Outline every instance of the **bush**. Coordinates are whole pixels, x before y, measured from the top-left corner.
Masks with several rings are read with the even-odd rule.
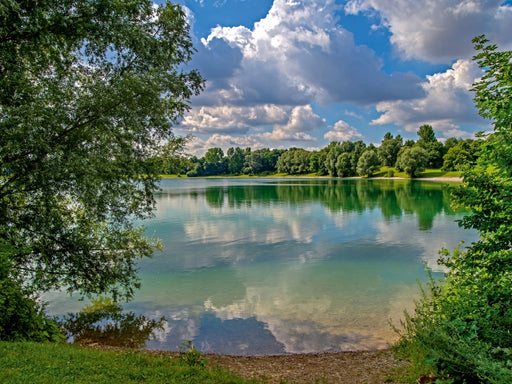
[[[465,266],[461,269],[455,266],[465,264],[460,260],[470,257],[469,253],[456,251],[453,255],[453,259],[445,262],[454,268],[443,285],[438,285],[432,280],[427,293],[423,292],[423,296],[417,303],[414,316],[407,315],[403,324],[404,332],[395,350],[407,357],[412,362],[414,376],[433,371],[445,383],[512,383],[512,359],[511,311],[509,304],[512,293],[510,281],[510,272],[490,274],[481,268],[470,269]],[[512,255],[510,251],[507,260]]]
[[[31,292],[27,288],[23,287],[22,283],[12,275],[12,270],[10,262],[4,254],[0,252],[0,340],[5,341],[20,341],[24,340],[37,341],[64,341],[65,339],[59,327],[56,322],[46,317],[40,304],[31,297]]]

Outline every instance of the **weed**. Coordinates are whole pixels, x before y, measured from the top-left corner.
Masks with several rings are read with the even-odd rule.
[[[190,340],[182,343],[180,347],[179,346],[180,357],[187,365],[192,366],[197,366],[204,367],[210,362],[205,358],[203,358],[201,354],[195,347]]]

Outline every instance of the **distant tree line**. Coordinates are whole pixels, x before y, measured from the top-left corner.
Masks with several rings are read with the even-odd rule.
[[[437,140],[434,130],[431,125],[422,125],[417,132],[419,140],[404,140],[399,134],[395,137],[389,132],[385,134],[379,147],[367,145],[361,140],[355,142],[349,141],[342,142],[334,141],[320,151],[309,151],[301,148],[273,149],[229,148],[225,155],[221,147],[210,148],[203,157],[188,157],[184,155],[167,160],[162,166],[162,173],[184,175],[191,177],[225,175],[269,175],[279,173],[294,175],[315,174],[319,176],[345,177],[358,176],[370,177],[382,167],[390,167],[389,176],[393,175],[393,167],[414,178],[426,169],[441,169],[445,171],[461,171],[475,163],[482,140],[448,138],[444,144]]]

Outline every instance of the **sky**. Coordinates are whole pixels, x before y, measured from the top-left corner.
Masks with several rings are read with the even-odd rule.
[[[225,153],[228,147],[284,149],[292,147],[319,150],[333,141],[361,140],[378,146],[386,132],[408,139],[418,140],[417,131],[422,124],[431,124],[440,142],[450,137],[472,138],[476,132],[491,130],[490,122],[479,117],[473,102],[472,84],[483,74],[472,60],[474,53],[472,37],[484,34],[502,50],[512,50],[512,0],[208,0],[174,0],[184,7],[191,28],[190,32],[196,52],[188,67],[198,69],[206,80],[205,90],[192,100],[191,109],[175,129],[175,134],[195,136],[187,148],[189,153],[201,156],[211,147],[221,147]]]

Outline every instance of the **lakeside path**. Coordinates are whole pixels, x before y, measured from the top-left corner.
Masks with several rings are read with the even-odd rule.
[[[299,354],[268,356],[254,356],[248,357],[217,355],[205,355],[211,364],[225,368],[237,373],[248,379],[256,378],[270,384],[278,384],[284,382],[302,384],[317,383],[340,384],[379,384],[384,383],[401,384],[390,379],[395,370],[406,363],[396,358],[391,351],[364,351],[352,352]]]
[[[291,384],[311,384],[315,383],[328,384],[406,384],[398,381],[393,381],[394,372],[401,367],[404,367],[407,363],[398,359],[390,350],[375,350],[371,351],[341,352],[259,356],[237,356],[214,354],[202,354],[209,362],[209,367],[213,368],[217,366],[239,375],[249,380],[256,379],[269,384],[279,384],[285,382]],[[148,354],[178,357],[178,353],[167,351],[143,351]]]

